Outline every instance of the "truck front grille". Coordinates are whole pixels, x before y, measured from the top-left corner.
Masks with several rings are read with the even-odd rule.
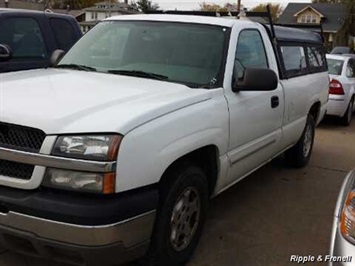
[[[20,163],[4,160],[0,160],[0,175],[16,178],[28,180],[31,178],[34,168],[34,167],[35,166],[26,164]]]
[[[46,136],[44,132],[38,129],[5,123],[0,122],[0,147],[3,147],[13,149],[32,152],[39,152],[39,151]]]
[[[0,122],[0,147],[30,152],[38,153],[46,136],[44,132],[38,129],[22,126],[16,125]],[[14,162],[0,159],[0,175],[15,178],[29,180],[31,177],[34,170],[34,166],[32,165]]]

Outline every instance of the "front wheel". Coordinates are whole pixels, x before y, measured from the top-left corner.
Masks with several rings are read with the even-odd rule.
[[[297,143],[297,144],[285,152],[285,157],[288,164],[294,167],[300,168],[305,166],[308,164],[312,151],[314,141],[315,131],[315,123],[314,119],[312,115],[308,115],[306,124],[303,132],[301,137]]]
[[[197,245],[201,235],[206,216],[208,200],[208,188],[205,174],[198,167],[188,164],[184,164],[168,172],[167,181],[162,184],[160,196],[160,206],[158,211],[150,248],[145,265],[163,266],[167,265],[172,266],[184,265],[192,255]]]

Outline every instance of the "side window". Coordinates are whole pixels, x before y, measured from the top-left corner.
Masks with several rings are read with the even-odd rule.
[[[355,61],[354,59],[350,59],[348,62],[348,67],[347,65],[346,73],[347,77],[351,78],[355,78]]]
[[[268,68],[268,63],[265,49],[262,38],[260,34],[257,30],[245,30],[240,33],[237,46],[236,53],[234,71],[234,75],[239,79],[243,78],[244,73],[245,68]]]
[[[324,56],[323,49],[322,47],[307,47],[307,54],[311,71],[314,72],[318,72],[325,71],[326,69],[326,65]]]
[[[281,46],[281,51],[285,67],[286,73],[286,74],[288,78],[298,76],[307,73],[307,64],[305,56],[304,48],[301,46]]]
[[[11,47],[14,59],[19,58],[47,58],[47,52],[41,31],[37,21],[32,18],[9,18],[4,21],[0,33],[0,43],[9,45]]]
[[[77,36],[74,31],[70,23],[67,21],[63,19],[52,18],[50,21],[53,30],[58,44],[59,49],[61,49],[65,51],[69,50],[72,46],[77,40]]]

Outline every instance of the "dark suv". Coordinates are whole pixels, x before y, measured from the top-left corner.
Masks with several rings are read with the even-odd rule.
[[[5,72],[48,67],[51,55],[54,50],[59,49],[66,51],[82,36],[79,26],[75,19],[71,16],[44,12],[15,9],[0,9],[0,73]]]

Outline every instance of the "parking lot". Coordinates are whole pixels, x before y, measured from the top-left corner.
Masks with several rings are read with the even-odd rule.
[[[284,166],[282,158],[278,158],[224,193],[212,201],[209,216],[201,242],[189,266],[228,265],[290,265],[289,260],[291,255],[324,255],[329,253],[329,242],[333,212],[338,192],[343,179],[348,171],[355,166],[355,118],[350,127],[344,128],[335,121],[326,119],[317,129],[316,140],[311,161],[308,167],[301,169],[291,169]],[[38,259],[27,258],[4,250],[0,256],[0,266],[47,266],[60,265]]]

